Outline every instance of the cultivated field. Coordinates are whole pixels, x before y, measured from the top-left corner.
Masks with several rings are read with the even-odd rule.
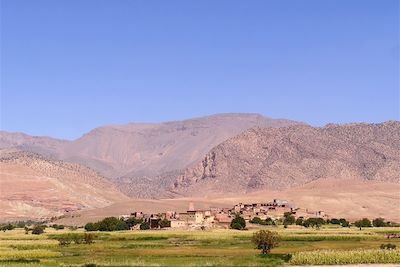
[[[282,227],[261,227],[271,230],[276,231],[282,236],[282,241],[279,247],[273,249],[271,255],[261,256],[250,241],[253,233],[258,228],[253,228],[247,231],[226,230],[184,231],[167,230],[147,231],[95,232],[94,244],[77,244],[73,243],[61,247],[57,239],[70,234],[83,235],[84,230],[55,230],[47,227],[45,234],[39,235],[25,234],[24,229],[16,229],[0,233],[0,266],[7,266],[179,266],[268,266],[314,264],[379,263],[400,263],[400,239],[387,239],[386,234],[391,233],[400,233],[400,228],[372,228],[360,230],[356,228],[341,228],[326,226],[319,230],[302,228],[293,226],[286,229]],[[380,250],[380,245],[386,243],[397,244],[398,250]]]

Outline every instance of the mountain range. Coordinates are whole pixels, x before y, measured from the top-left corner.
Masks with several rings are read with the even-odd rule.
[[[330,124],[324,127],[313,127],[301,122],[281,119],[273,119],[256,114],[229,113],[167,123],[134,123],[99,127],[73,141],[61,140],[49,137],[35,137],[20,133],[0,132],[1,166],[1,205],[6,217],[24,217],[35,209],[35,217],[61,213],[66,210],[78,210],[98,208],[129,199],[157,199],[194,197],[203,198],[246,197],[259,192],[282,192],[302,187],[302,193],[321,190],[327,183],[348,184],[336,190],[343,190],[361,182],[362,186],[352,187],[370,190],[376,201],[385,199],[391,203],[399,198],[391,193],[383,195],[374,189],[377,183],[385,184],[386,188],[400,185],[400,122],[392,121],[376,124],[357,123],[340,125]],[[30,185],[37,189],[29,190]]]
[[[319,179],[352,179],[362,181],[370,180],[396,183],[400,183],[400,122],[390,121],[379,124],[368,124],[330,125],[321,128],[317,128],[305,125],[296,125],[278,128],[254,128],[227,140],[214,148],[194,167],[186,169],[183,175],[180,175],[173,185],[176,190],[192,195],[200,195],[204,192],[218,194],[243,194],[255,191],[266,190],[281,190],[306,184]]]

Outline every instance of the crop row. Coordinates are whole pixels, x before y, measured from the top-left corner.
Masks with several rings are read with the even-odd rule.
[[[317,265],[328,264],[326,265],[339,264],[355,264],[390,263],[400,263],[400,250],[384,250],[374,249],[372,250],[346,250],[342,251],[326,250],[314,251],[300,252],[294,253],[290,261],[290,264],[299,265],[304,265],[308,264]]]

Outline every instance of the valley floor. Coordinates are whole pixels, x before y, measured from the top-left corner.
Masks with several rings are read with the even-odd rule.
[[[282,227],[266,227],[262,229],[277,231],[283,239],[280,246],[273,249],[270,255],[262,256],[251,242],[252,233],[259,229],[255,227],[246,231],[226,230],[192,231],[161,230],[153,231],[94,232],[94,244],[77,244],[73,243],[63,246],[58,245],[60,238],[64,238],[68,235],[83,236],[83,230],[55,230],[47,228],[45,234],[39,235],[25,234],[23,229],[17,229],[0,233],[0,266],[7,266],[276,266],[287,265],[355,263],[381,263],[400,264],[400,250],[379,250],[381,244],[390,242],[400,247],[400,239],[387,239],[386,234],[391,233],[400,233],[400,228],[374,228],[359,230],[355,228],[342,228],[326,226],[319,230],[302,228],[293,226],[286,229]]]

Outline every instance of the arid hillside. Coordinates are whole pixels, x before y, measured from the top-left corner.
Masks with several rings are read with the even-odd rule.
[[[61,141],[45,137],[32,137],[18,133],[14,134],[4,132],[0,133],[0,147],[7,148],[13,147],[45,155],[60,160],[81,164],[89,167],[114,180],[121,190],[133,197],[142,198],[148,198],[157,197],[164,188],[172,184],[182,170],[198,162],[210,149],[224,141],[252,127],[278,127],[299,124],[293,121],[272,119],[256,114],[219,114],[211,116],[179,121],[154,124],[140,124],[134,123],[123,125],[113,125],[96,128],[75,141]]]
[[[301,186],[317,180],[327,179],[363,181],[378,181],[398,184],[400,180],[400,122],[390,121],[379,124],[365,124],[331,125],[321,128],[316,128],[304,125],[298,125],[280,128],[257,128],[249,130],[222,143],[211,150],[195,167],[186,169],[184,173],[175,182],[172,190],[181,194],[194,196],[231,195],[242,194],[265,190],[281,190]]]
[[[18,149],[22,151],[29,151],[48,156],[55,156],[60,154],[64,146],[68,145],[71,141],[61,140],[44,136],[32,136],[22,133],[18,132],[14,133],[4,131],[0,131],[0,149],[7,148],[13,148]]]
[[[1,149],[0,154],[0,217],[4,220],[31,218],[39,218],[60,215],[70,211],[104,207],[110,205],[115,202],[124,201],[129,198],[118,191],[112,183],[89,168],[76,164],[67,163],[60,161],[47,159],[37,154],[10,149]]]

